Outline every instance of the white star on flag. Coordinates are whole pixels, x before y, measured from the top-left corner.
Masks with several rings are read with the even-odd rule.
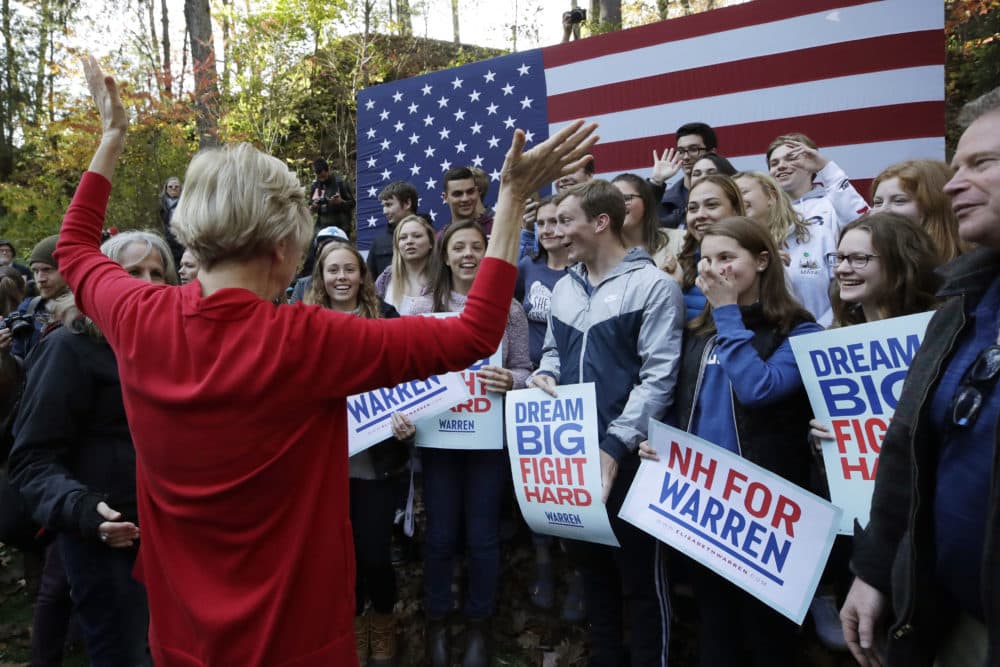
[[[465,111],[461,109],[459,109],[453,114],[455,117],[456,121],[463,120],[464,120],[465,115]]]
[[[397,91],[392,95],[394,102],[395,102],[399,103],[402,99],[403,95],[401,92]]]
[[[514,88],[514,86],[508,83],[502,88],[502,89],[504,93],[504,96],[512,95]]]
[[[440,108],[448,107],[447,106],[449,102],[449,99],[443,96],[437,101],[439,105],[439,109]]]
[[[390,179],[391,175],[390,169],[386,168],[381,172],[382,180],[386,181]]]
[[[532,131],[528,130],[526,132],[525,130],[526,143],[529,142],[533,141],[534,134]]]
[[[394,128],[396,132],[400,132],[404,129],[405,125],[402,121],[397,121],[394,126]]]
[[[440,162],[441,170],[444,171],[448,171],[451,167],[452,163],[450,161],[446,160],[441,163]]]
[[[368,189],[368,197],[373,198],[377,197],[378,189],[373,186]]]
[[[486,82],[493,82],[495,78],[495,74],[492,70],[488,70],[486,74],[484,74],[484,78]]]
[[[432,209],[429,213],[430,216],[433,222],[437,221],[436,220],[437,215],[437,211],[436,211]]]
[[[531,104],[533,103],[533,99],[526,97],[520,101],[521,107],[523,109],[527,109],[531,108]]]
[[[473,159],[472,162],[473,166],[478,167],[482,167],[482,166],[484,159],[483,157],[477,154]]]
[[[384,139],[381,143],[381,146],[382,150],[387,150],[391,147],[391,143],[388,139]]]
[[[415,103],[411,103],[408,108],[408,110],[411,115],[417,113],[417,112],[419,108],[417,104]]]
[[[514,129],[517,120],[509,116],[503,121],[506,128],[510,129]]]
[[[414,164],[410,167],[411,175],[419,175],[421,168],[418,164]]]
[[[464,153],[466,148],[466,144],[465,143],[460,141],[459,143],[455,145],[456,152],[459,153]]]
[[[524,76],[529,74],[530,70],[530,66],[526,64],[522,64],[517,70],[519,72],[520,76]]]
[[[446,128],[442,128],[439,132],[439,135],[442,140],[447,139],[449,138],[450,134],[450,130]]]
[[[434,156],[435,152],[435,148],[429,146],[424,149],[425,157],[429,158]]]
[[[499,181],[501,173],[496,169],[492,170],[489,175],[491,180],[492,181]]]
[[[374,216],[370,216],[367,220],[369,228],[374,227],[377,225],[377,220]]]
[[[481,95],[478,90],[474,90],[469,94],[470,102],[474,102],[479,101],[479,99]]]
[[[462,87],[463,81],[463,80],[457,77],[451,82],[454,90]]]
[[[495,103],[491,103],[491,104],[487,106],[487,109],[488,115],[495,115],[497,112],[498,107]]]
[[[374,100],[370,99],[366,101],[365,105],[367,110],[371,110],[374,108],[375,104]]]
[[[470,126],[470,130],[473,135],[475,135],[480,134],[482,127],[483,126],[479,123],[477,122]]]
[[[425,84],[421,90],[423,95],[425,96],[430,95],[432,91],[432,87],[428,84]]]
[[[402,151],[398,151],[395,155],[396,162],[398,163],[404,161],[405,157],[405,155]]]
[[[411,145],[416,144],[418,143],[420,138],[416,133],[412,133],[409,137],[409,138]]]
[[[366,133],[368,139],[374,139],[376,135],[376,131],[374,128],[370,128]]]
[[[437,183],[436,179],[432,178],[429,178],[425,183],[426,188],[430,190],[435,188]]]
[[[488,141],[490,148],[497,148],[500,140],[494,134]]]
[[[379,115],[381,120],[387,120],[390,114],[391,113],[387,110],[382,110],[380,114]]]
[[[369,157],[368,161],[367,159],[367,164],[368,168],[372,168],[376,167],[377,163],[377,161],[375,157]]]
[[[425,126],[429,126],[433,125],[434,121],[434,117],[428,114],[423,120],[425,124]]]

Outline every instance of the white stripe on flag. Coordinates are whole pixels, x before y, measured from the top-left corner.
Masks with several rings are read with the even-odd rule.
[[[665,134],[694,118],[716,128],[735,125],[856,109],[917,102],[941,101],[944,94],[944,68],[940,66],[927,66],[849,76],[683,101],[592,117],[587,120],[598,122],[602,144],[650,136],[652,127]],[[549,124],[550,136],[566,125],[569,121]]]
[[[910,0],[881,0],[872,3],[710,34],[583,60],[545,70],[547,90],[550,96],[633,79],[821,46],[908,32],[943,29],[943,10],[941,6],[925,2],[915,3]],[[872,54],[873,67],[878,65],[878,54]],[[817,69],[817,77],[822,77],[822,69]]]

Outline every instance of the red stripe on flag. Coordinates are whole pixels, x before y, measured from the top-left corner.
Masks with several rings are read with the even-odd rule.
[[[925,31],[859,40],[764,56],[642,78],[551,96],[547,100],[548,116],[551,123],[662,104],[830,78],[903,68],[944,64],[944,33],[940,31]],[[816,63],[823,63],[822,71],[817,70]]]
[[[814,140],[821,149],[825,147],[928,137],[941,137],[944,131],[944,102],[921,102],[794,117],[714,128],[719,141],[719,154],[726,156],[741,156],[759,154],[761,158],[758,168],[765,171],[764,157],[768,144],[779,135],[795,132],[802,132]],[[592,151],[598,171],[606,174],[645,168],[651,165],[653,149],[659,150],[676,145],[673,133],[596,145]]]
[[[594,37],[544,48],[543,54],[545,68],[556,67],[591,58],[633,50],[666,42],[702,36],[723,31],[747,27],[825,11],[866,4],[870,4],[871,0],[811,0],[807,2],[784,0],[759,0],[749,3],[705,12],[621,31],[617,31]]]

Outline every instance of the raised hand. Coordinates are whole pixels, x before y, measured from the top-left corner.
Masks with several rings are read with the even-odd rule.
[[[707,258],[703,258],[698,265],[699,274],[695,282],[713,308],[738,303],[739,292],[726,267],[720,272],[712,268],[711,264]]]
[[[587,151],[600,139],[594,132],[597,127],[596,123],[584,124],[584,120],[576,120],[530,150],[523,151],[527,139],[523,131],[516,129],[501,171],[501,190],[507,188],[522,201],[531,193],[561,176],[574,172],[584,166],[591,158]]]
[[[657,151],[653,149],[653,162],[650,180],[658,185],[663,183],[671,178],[678,173],[682,166],[682,157],[678,154],[674,148],[668,148],[663,151],[662,155],[658,155]]]
[[[818,150],[798,141],[788,141],[785,145],[789,147],[790,151],[787,157],[798,164],[805,170],[811,173],[815,173],[819,171],[828,164],[829,160],[820,154]]]
[[[81,60],[92,98],[100,114],[102,127],[101,142],[92,159],[89,170],[111,180],[117,160],[124,148],[125,137],[128,126],[128,116],[120,97],[117,85],[113,78],[104,74],[95,58],[88,53]]]

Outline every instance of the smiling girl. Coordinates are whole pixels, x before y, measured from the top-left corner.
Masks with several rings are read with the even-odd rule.
[[[393,610],[396,600],[396,581],[391,559],[391,537],[396,501],[396,477],[404,469],[408,459],[408,446],[415,432],[414,424],[405,416],[395,413],[391,416],[393,437],[356,454],[349,459],[349,500],[357,569],[355,587],[355,637],[360,665],[366,665],[370,654],[373,666],[391,664],[396,654],[396,625]],[[303,299],[304,303],[372,319],[399,317],[397,311],[377,296],[365,262],[351,243],[332,240],[322,248],[313,270],[310,286]]]
[[[705,298],[696,282],[700,252],[700,244],[707,228],[712,224],[730,217],[745,215],[745,208],[738,186],[730,177],[719,174],[712,174],[705,177],[691,188],[688,197],[686,219],[687,229],[685,239],[678,258],[678,267],[672,275],[680,283],[684,297],[686,309],[686,321],[690,322],[702,312],[706,304]]]
[[[499,527],[501,501],[507,486],[507,455],[503,449],[442,449],[422,446],[423,487],[427,526],[426,531],[424,584],[428,629],[426,641],[428,663],[435,667],[450,664],[448,615],[453,608],[452,583],[459,536],[464,535],[468,556],[468,585],[463,610],[467,623],[463,665],[489,665],[489,620],[493,614],[500,568]],[[462,310],[486,250],[487,236],[475,221],[452,222],[441,236],[435,257],[436,276],[430,300],[422,298],[413,312],[458,312]],[[511,301],[502,342],[503,366],[482,366],[477,372],[479,382],[488,391],[502,393],[523,387],[532,367],[528,352],[528,325],[524,310],[516,301]]]
[[[808,481],[809,451],[806,445],[808,402],[788,339],[792,336],[823,330],[789,293],[776,244],[763,226],[748,218],[738,216],[705,227],[696,281],[708,302],[703,313],[687,325],[675,402],[678,425],[801,486]],[[700,665],[793,664],[796,626],[760,601],[701,566],[692,564],[692,578],[701,616]],[[640,447],[641,457],[656,459],[655,452],[644,442]]]
[[[427,294],[431,276],[431,256],[434,245],[434,229],[426,220],[416,215],[409,215],[399,222],[394,232],[394,250],[391,264],[375,281],[376,293],[402,314],[410,314],[414,299]]]

